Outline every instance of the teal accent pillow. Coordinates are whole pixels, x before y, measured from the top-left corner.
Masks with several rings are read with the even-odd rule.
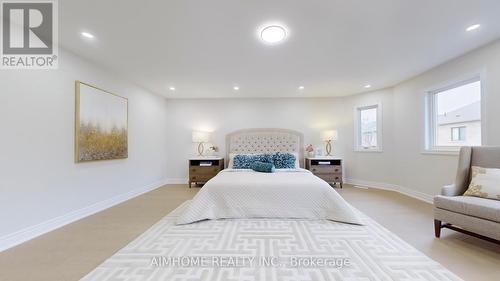
[[[273,163],[273,158],[271,154],[256,154],[258,155],[253,155],[253,161],[255,161],[267,163]]]
[[[238,169],[252,169],[252,164],[255,162],[269,163],[274,164],[276,169],[295,169],[296,162],[296,158],[293,154],[289,153],[284,153],[279,152],[272,154],[261,154],[251,155],[239,154],[234,157],[233,167],[231,168]]]
[[[234,156],[233,163],[233,169],[252,169],[252,163],[257,162],[269,163],[273,163],[273,156],[270,154],[261,154],[251,155],[239,154]]]
[[[289,153],[284,153],[278,152],[272,155],[272,157],[273,161],[272,161],[276,169],[295,169],[296,162],[296,158],[293,154]]]
[[[236,169],[251,169],[251,165],[253,162],[253,155],[236,155],[233,160],[233,168]]]
[[[273,173],[275,170],[275,168],[273,164],[271,163],[258,161],[254,161],[251,166],[254,171],[266,173]]]

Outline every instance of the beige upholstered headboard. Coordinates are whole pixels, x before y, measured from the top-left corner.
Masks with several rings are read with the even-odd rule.
[[[303,134],[297,131],[286,129],[260,128],[248,129],[240,130],[230,133],[226,137],[226,166],[229,164],[229,153],[240,154],[250,154],[263,153],[284,152],[297,153],[299,158],[300,167],[304,167],[304,155]]]

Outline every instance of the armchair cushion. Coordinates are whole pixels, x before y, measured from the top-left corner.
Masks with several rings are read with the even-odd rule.
[[[468,189],[464,194],[464,196],[473,196],[490,199],[496,200],[500,200],[500,169],[485,168],[474,166],[472,166],[472,177],[470,185]]]
[[[500,223],[500,201],[480,198],[476,197],[462,196],[455,196],[451,197],[447,196],[439,196],[434,197],[434,204],[436,208],[444,209],[450,211],[462,214],[484,219]]]

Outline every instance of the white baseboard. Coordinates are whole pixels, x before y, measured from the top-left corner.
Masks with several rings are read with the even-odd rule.
[[[397,192],[428,203],[433,204],[433,196],[422,192],[416,191],[412,189],[397,185],[385,183],[374,182],[354,179],[346,179],[346,183],[348,184],[377,189],[388,190]]]
[[[0,252],[15,246],[39,236],[76,221],[104,210],[160,187],[166,184],[168,180],[164,179],[136,189],[102,201],[81,209],[73,211],[69,213],[26,228],[4,236],[0,237]]]

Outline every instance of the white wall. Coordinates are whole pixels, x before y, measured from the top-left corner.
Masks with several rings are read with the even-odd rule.
[[[217,99],[195,100],[167,100],[167,114],[170,137],[169,142],[168,154],[170,158],[168,172],[169,177],[182,181],[186,181],[188,174],[187,159],[195,154],[195,145],[191,143],[191,130],[213,131],[212,138],[213,142],[221,148],[220,155],[225,157],[225,135],[233,131],[248,128],[284,128],[297,130],[303,132],[305,136],[305,144],[311,143],[316,146],[324,147],[320,139],[320,132],[326,129],[339,128],[339,141],[334,142],[334,154],[340,157],[345,149],[345,136],[351,132],[345,133],[343,100],[338,98],[322,99],[289,98],[285,99]]]
[[[500,132],[497,121],[500,117],[500,40],[442,65],[392,88],[354,96],[339,98],[309,99],[305,98],[289,99],[224,99],[202,100],[167,100],[167,109],[170,135],[176,136],[169,139],[168,154],[170,158],[168,176],[179,181],[187,179],[186,159],[195,153],[195,147],[191,142],[191,130],[214,131],[214,140],[217,145],[224,147],[224,136],[229,132],[243,128],[262,127],[274,127],[294,129],[303,132],[307,143],[320,144],[319,131],[330,128],[338,128],[340,139],[335,145],[335,155],[345,157],[346,171],[346,178],[352,182],[363,184],[373,184],[383,187],[396,188],[413,195],[427,199],[438,193],[443,185],[453,182],[457,163],[457,155],[445,155],[423,154],[424,132],[424,94],[429,90],[468,78],[480,72],[483,86],[483,118],[484,145],[500,145]],[[383,152],[354,152],[354,107],[362,105],[376,104],[382,104],[383,129]],[[226,155],[223,149],[219,155]]]
[[[476,74],[481,74],[483,90],[482,101],[483,145],[500,145],[500,132],[498,124],[500,116],[500,40],[433,69],[421,75],[394,87],[394,113],[393,128],[395,140],[395,170],[400,176],[397,184],[406,188],[419,191],[428,194],[438,194],[441,186],[453,182],[455,173],[457,157],[453,156],[434,155],[422,154],[423,143],[424,97],[426,91],[438,88],[448,83],[452,83],[472,77]]]
[[[56,70],[0,70],[0,228],[0,238],[6,235],[89,206],[93,204],[164,180],[166,176],[166,130],[165,99],[147,92],[132,84],[117,78],[70,53],[60,50],[60,68]],[[75,80],[86,82],[123,96],[129,98],[129,159],[78,164],[74,164],[74,138]]]
[[[424,148],[424,95],[430,90],[434,90],[472,77],[480,73],[483,87],[482,96],[482,121],[483,145],[500,145],[500,131],[498,125],[500,118],[500,40],[491,44],[437,67],[385,91],[381,91],[348,97],[346,101],[346,108],[352,108],[356,105],[381,101],[383,106],[383,126],[384,140],[382,153],[372,153],[354,152],[350,149],[346,150],[346,162],[348,166],[348,178],[354,182],[372,184],[399,189],[407,193],[428,199],[439,193],[442,186],[453,182],[456,173],[457,155],[423,154]],[[354,128],[354,120],[350,119],[348,126]],[[354,142],[350,140],[346,142],[350,144]]]
[[[396,173],[387,167],[392,165],[392,160],[394,156],[395,147],[394,142],[394,132],[392,124],[394,119],[393,92],[392,88],[349,97],[345,97],[345,103],[344,107],[346,111],[345,116],[347,119],[346,124],[348,133],[346,135],[348,145],[345,152],[346,162],[346,177],[348,181],[357,183],[394,184],[397,182]],[[382,144],[381,142],[382,151],[378,152],[362,151],[354,151],[355,137],[354,133],[355,127],[355,108],[362,106],[374,105],[379,103],[382,114],[382,132]]]

